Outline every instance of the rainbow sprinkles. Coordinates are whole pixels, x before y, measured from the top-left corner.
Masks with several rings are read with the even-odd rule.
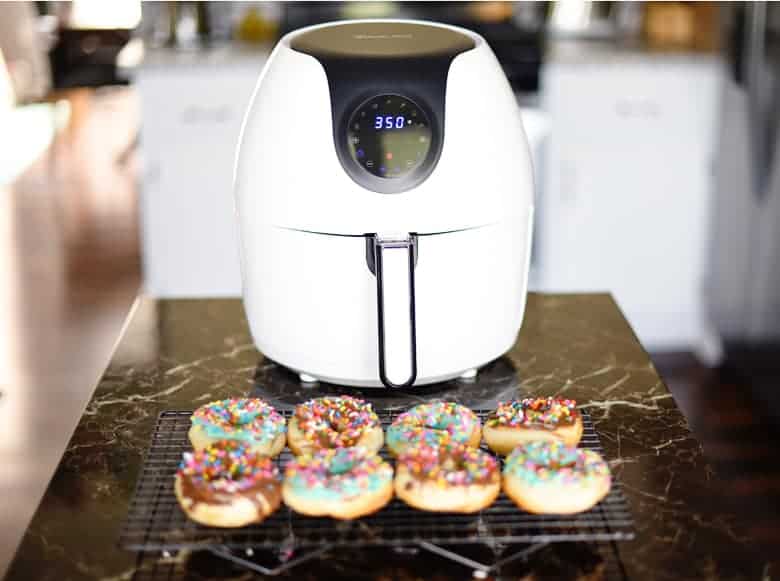
[[[517,447],[506,459],[504,470],[505,475],[517,476],[529,484],[541,484],[551,482],[557,482],[567,485],[584,483],[593,478],[602,478],[610,474],[609,467],[599,454],[591,450],[572,447],[559,442],[541,441],[534,441]]]
[[[275,462],[267,456],[252,453],[247,445],[241,442],[226,439],[194,453],[185,453],[178,469],[178,476],[185,479],[198,489],[207,492],[214,492],[232,494],[248,490],[266,481],[277,481],[279,477],[279,470]]]
[[[232,398],[210,403],[197,409],[193,414],[191,420],[192,424],[201,426],[209,438],[216,439],[238,440],[245,442],[269,442],[286,431],[284,418],[271,406],[262,400],[254,398]]]
[[[486,425],[492,427],[520,427],[531,428],[540,427],[552,430],[561,425],[568,425],[573,423],[577,420],[576,400],[550,397],[543,398],[527,398],[499,403],[497,408],[486,421]]]

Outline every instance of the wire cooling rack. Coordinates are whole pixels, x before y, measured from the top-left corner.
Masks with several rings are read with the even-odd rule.
[[[283,506],[260,524],[234,529],[210,528],[190,521],[180,508],[173,490],[174,475],[184,452],[192,450],[188,439],[191,411],[166,411],[159,416],[119,540],[120,547],[134,551],[166,554],[184,549],[209,551],[231,561],[267,574],[280,573],[279,567],[253,566],[254,550],[265,550],[273,553],[285,569],[333,548],[377,546],[416,547],[448,557],[479,570],[489,570],[493,567],[457,555],[441,546],[480,544],[492,546],[519,543],[537,546],[566,541],[609,541],[628,540],[634,538],[634,526],[629,507],[618,482],[613,481],[610,493],[591,510],[575,515],[532,515],[521,510],[502,493],[491,506],[475,514],[431,513],[415,510],[396,498],[376,514],[346,522],[323,517],[311,517],[300,515]],[[604,453],[589,414],[582,410],[584,428],[580,446]],[[384,410],[377,413],[384,426],[388,426],[401,411]],[[278,458],[281,468],[293,457],[286,449]],[[483,422],[490,410],[474,410]],[[280,410],[288,419],[292,411]]]
[[[478,579],[501,577],[523,579],[598,579],[602,581],[625,581],[627,576],[615,542],[594,543],[558,543],[525,547],[507,558],[500,554],[497,560],[490,550],[470,551],[468,561],[474,561],[471,574]],[[358,578],[363,571],[366,578],[389,579],[411,579],[430,578],[432,570],[442,579],[464,579],[463,562],[422,555],[422,551],[399,551],[397,547],[393,549],[383,548],[362,548],[359,553],[344,554],[343,549],[329,554],[310,566],[305,576],[312,579]],[[194,579],[246,579],[246,566],[217,557],[205,551],[164,557],[157,553],[138,553],[133,581],[190,581]],[[490,561],[491,565],[481,565],[478,560]],[[506,552],[511,553],[517,547],[508,547]],[[459,545],[457,549],[462,553],[465,546]],[[263,570],[253,569],[257,572],[269,573]]]

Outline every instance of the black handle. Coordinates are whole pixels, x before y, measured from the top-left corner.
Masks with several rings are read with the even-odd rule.
[[[416,379],[417,372],[416,349],[416,330],[414,277],[417,236],[411,235],[384,237],[377,235],[372,236],[374,265],[377,284],[378,346],[379,374],[382,383],[389,388],[401,388],[411,386]]]

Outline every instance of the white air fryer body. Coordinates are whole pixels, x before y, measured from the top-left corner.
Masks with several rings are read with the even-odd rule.
[[[493,52],[479,35],[456,27],[409,21],[357,21],[308,27],[281,38],[260,77],[242,131],[235,176],[235,193],[240,231],[245,310],[257,348],[277,363],[324,381],[355,386],[405,386],[426,384],[457,377],[502,355],[513,345],[522,322],[526,296],[533,216],[533,187],[530,157],[516,100]],[[404,150],[391,161],[387,154],[399,142]]]

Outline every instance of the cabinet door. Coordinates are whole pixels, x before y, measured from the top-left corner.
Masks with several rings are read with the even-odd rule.
[[[685,341],[699,333],[701,316],[701,291],[709,218],[710,163],[706,148],[697,148],[689,143],[684,146],[659,147],[639,146],[623,149],[557,147],[550,159],[553,165],[542,205],[539,238],[539,272],[542,289],[554,291],[609,291],[614,295],[643,340],[652,344],[670,340]]]
[[[241,287],[236,223],[232,193],[232,171],[241,124],[258,72],[251,68],[231,69],[207,75],[200,71],[142,78],[141,87],[143,120],[142,143],[147,168],[142,198],[143,255],[146,290],[154,296],[229,296],[240,295]]]
[[[545,68],[542,101],[552,120],[543,194],[538,213],[537,280],[544,291],[605,291],[613,293],[644,343],[654,348],[680,347],[701,338],[703,326],[703,284],[706,249],[709,241],[712,163],[722,82],[722,66],[717,58],[687,58],[615,54],[613,59],[580,63],[553,63]]]

